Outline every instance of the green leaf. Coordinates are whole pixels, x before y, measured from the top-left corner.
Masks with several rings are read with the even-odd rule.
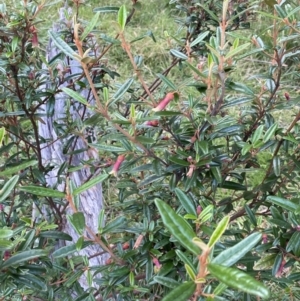
[[[77,212],[71,215],[67,215],[67,218],[68,220],[71,224],[75,230],[79,235],[83,235],[83,231],[84,231],[86,226],[85,221],[85,217],[83,213],[81,212]]]
[[[261,137],[263,132],[264,126],[265,125],[260,125],[255,131],[253,135],[251,141],[252,139],[252,144],[255,144]]]
[[[253,233],[232,247],[229,248],[223,251],[216,257],[212,260],[212,263],[216,264],[220,264],[224,266],[231,266],[240,260],[247,253],[252,250],[252,249],[255,245],[261,241],[262,235],[261,233]]]
[[[105,151],[110,152],[124,152],[127,150],[124,148],[111,145],[103,144],[88,144],[92,147],[96,148],[96,149]]]
[[[187,249],[195,255],[200,255],[201,251],[192,241],[196,235],[186,220],[175,212],[168,204],[159,199],[155,199],[155,203],[161,215],[162,220],[164,224],[169,231],[178,241],[183,247]]]
[[[103,228],[101,233],[109,233],[120,232],[116,230],[123,226],[123,228],[126,224],[126,218],[124,216],[120,216],[118,217],[106,224],[104,228]]]
[[[106,6],[104,7],[95,8],[93,11],[95,12],[106,13],[112,13],[110,12],[118,13],[120,9],[120,7],[112,6]]]
[[[82,185],[78,187],[73,191],[73,195],[75,196],[81,193],[102,182],[109,177],[109,174],[101,174],[92,179],[88,181]]]
[[[229,216],[225,216],[220,222],[217,226],[217,227],[214,231],[209,240],[208,245],[211,248],[216,244],[221,237],[225,231],[227,227],[230,220],[230,218]]]
[[[175,193],[181,204],[187,213],[189,213],[193,215],[197,215],[195,207],[193,204],[193,200],[192,202],[187,195],[182,191],[178,188],[175,188]]]
[[[247,214],[248,215],[251,222],[256,228],[257,226],[257,221],[255,215],[248,205],[246,203],[244,207]]]
[[[177,255],[184,264],[185,262],[185,265],[187,265],[192,269],[195,274],[197,274],[197,271],[192,262],[181,250],[177,249],[175,251]]]
[[[81,59],[81,58],[66,42],[58,36],[58,33],[51,31],[49,31],[49,35],[51,39],[52,39],[56,46],[58,48],[65,54],[75,60],[80,61]]]
[[[275,133],[277,129],[278,126],[277,123],[274,123],[266,132],[264,136],[263,141],[266,142],[270,140]]]
[[[238,47],[228,52],[225,57],[225,60],[227,60],[232,57],[236,55],[241,52],[247,48],[252,44],[250,43],[246,43],[242,45],[241,45]]]
[[[188,46],[193,47],[200,43],[201,42],[209,35],[210,31],[205,31],[198,35],[198,37],[193,41],[192,42],[192,43]]]
[[[0,252],[2,252],[13,248],[14,246],[14,242],[10,240],[2,239],[0,237]]]
[[[155,282],[167,287],[171,288],[175,288],[179,286],[181,284],[172,278],[160,276],[155,276],[153,279]]]
[[[133,82],[134,82],[134,80],[133,78],[129,78],[117,91],[112,97],[112,100],[109,105],[111,105],[121,98],[128,90]]]
[[[196,284],[194,282],[190,281],[188,282],[182,283],[169,293],[168,294],[168,295],[163,298],[162,301],[186,301],[191,297],[194,292],[196,288]]]
[[[281,172],[281,168],[280,165],[281,167],[280,161],[280,157],[278,156],[274,156],[272,161],[273,163],[273,169],[276,176],[279,177]]]
[[[0,267],[2,269],[7,268],[11,266],[15,266],[26,261],[32,260],[32,259],[48,255],[48,252],[44,250],[40,249],[31,249],[33,250],[24,251],[15,255],[14,255],[8,259],[4,262],[2,264]]]
[[[222,183],[222,179],[223,181],[221,171],[219,167],[212,167],[210,168],[214,178],[217,182],[218,183]]]
[[[83,41],[93,29],[96,25],[98,21],[100,14],[100,12],[96,12],[96,13],[93,17],[88,23],[88,25],[85,29],[83,33],[82,33],[80,37],[81,39],[81,41]]]
[[[63,258],[68,256],[72,254],[77,251],[76,246],[76,244],[71,244],[73,245],[66,246],[56,250],[52,253],[52,256],[55,258]],[[85,241],[83,244],[82,249],[93,244],[93,243],[89,241]]]
[[[286,247],[286,251],[288,252],[293,251],[294,255],[298,257],[300,256],[300,232],[296,231],[297,232],[294,232],[289,241]]]
[[[45,280],[37,276],[30,273],[26,273],[26,275],[17,275],[15,279],[16,281],[16,282],[24,284],[28,287],[35,290],[44,291],[44,292],[48,290],[48,288],[44,281],[46,281]]]
[[[300,208],[300,206],[287,199],[285,199],[275,196],[271,196],[271,195],[267,197],[266,200],[267,201],[277,205],[287,210],[292,211],[298,211]]]
[[[120,26],[122,30],[122,32],[125,28],[127,19],[127,15],[126,6],[124,5],[122,5],[119,10],[118,13],[118,23]]]
[[[191,267],[187,264],[185,264],[185,268],[187,272],[187,273],[193,282],[194,280],[195,282],[196,276],[196,275]]]
[[[68,234],[63,232],[57,231],[44,231],[40,233],[40,237],[48,238],[53,239],[57,239],[62,240],[71,241],[73,240],[71,236]]]
[[[0,129],[0,145],[2,145],[3,139],[5,135],[5,129],[6,128],[2,127]]]
[[[30,160],[25,162],[24,162],[18,165],[13,167],[7,168],[0,172],[0,176],[7,176],[15,174],[22,170],[23,170],[29,167],[34,166],[38,163],[36,160]]]
[[[0,229],[0,239],[7,239],[11,238],[14,234],[13,230],[9,229]]]
[[[4,201],[10,194],[12,190],[13,190],[19,179],[19,177],[20,176],[16,175],[7,181],[3,187],[0,192],[0,203]],[[1,238],[1,234],[0,236]]]
[[[232,190],[247,190],[246,186],[243,185],[232,181],[225,181],[219,185],[222,188],[224,188]]]
[[[65,197],[65,193],[60,191],[38,186],[22,186],[24,187],[20,187],[20,190],[31,194],[36,195],[48,197],[52,197],[63,198]]]
[[[171,49],[170,51],[172,55],[180,59],[187,60],[188,58],[185,54],[175,49]]]
[[[211,263],[207,264],[208,271],[222,283],[226,284],[228,286],[236,289],[241,290],[247,293],[255,295],[262,298],[269,298],[270,294],[269,290],[261,283],[250,276],[244,272],[240,270],[231,268],[224,266]]]
[[[162,82],[163,82],[170,88],[174,91],[178,90],[177,89],[177,88],[174,83],[169,80],[168,78],[163,75],[158,73],[159,74],[156,74],[158,78],[160,78]]]
[[[68,95],[72,98],[83,104],[88,106],[89,104],[86,99],[77,92],[71,89],[65,87],[61,89],[63,90],[62,91]]]

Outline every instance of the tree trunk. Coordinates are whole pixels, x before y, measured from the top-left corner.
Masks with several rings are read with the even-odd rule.
[[[54,123],[64,123],[66,117],[67,95],[60,93],[55,96],[54,116],[48,117],[43,117],[39,125],[39,135],[48,142],[42,145],[42,154],[44,166],[50,163],[56,167],[47,174],[47,181],[48,187],[54,187],[62,191],[65,189],[66,181],[65,177],[61,182],[58,177],[58,173],[59,169],[63,163],[67,162],[72,166],[79,166],[84,161],[92,159],[97,160],[97,154],[87,151],[77,153],[70,155],[63,153],[63,147],[65,140],[60,139],[59,135],[55,129]],[[79,211],[83,212],[85,217],[86,225],[96,233],[98,226],[98,215],[103,207],[102,188],[101,183],[80,194],[80,202]],[[76,188],[84,183],[92,176],[89,167],[83,168],[69,174],[69,182],[73,181]],[[69,73],[64,76],[83,73],[78,62],[70,59],[63,62],[56,68],[65,68],[61,72],[67,69]],[[81,104],[74,104],[70,110],[71,117],[74,121],[79,119],[83,120],[84,110]],[[91,256],[102,251],[99,245],[94,244],[80,251],[81,255]],[[79,237],[66,219],[63,225],[62,231],[69,234],[73,239],[72,244],[76,242]],[[80,137],[76,137],[73,142],[75,144],[73,148],[74,151],[87,148],[86,140]],[[60,52],[50,40],[47,55],[48,62]],[[90,266],[94,266],[103,265],[107,257],[102,255],[94,257],[89,260]],[[89,98],[89,92],[87,89],[83,90],[78,87],[74,87],[81,90],[81,95],[87,99]],[[86,277],[81,277],[80,283],[83,288],[88,288]],[[65,8],[60,9],[60,19],[64,20],[65,12]],[[64,214],[73,214],[72,210],[68,207]],[[54,30],[59,30],[59,25],[55,25]],[[46,110],[46,105],[42,109],[44,114]],[[68,84],[67,82],[62,84],[62,87]]]

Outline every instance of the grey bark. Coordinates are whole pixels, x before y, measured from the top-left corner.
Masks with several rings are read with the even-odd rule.
[[[44,165],[51,163],[55,168],[48,173],[46,180],[49,187],[55,187],[62,191],[65,187],[65,181],[58,185],[58,179],[57,175],[59,168],[64,162],[69,161],[70,156],[63,154],[63,142],[59,137],[55,129],[54,122],[58,123],[63,122],[66,115],[66,100],[67,96],[63,93],[58,93],[55,98],[54,116],[50,117],[43,117],[39,125],[39,132],[40,136],[48,141],[42,145],[42,157]],[[98,215],[103,207],[102,186],[98,184],[85,192],[80,194],[80,211],[84,213],[87,226],[96,233],[98,225]],[[89,168],[83,168],[75,172],[72,172],[69,179],[74,182],[76,187],[82,185],[91,175]],[[76,166],[81,165],[80,161],[92,159],[97,160],[97,154],[86,151],[72,156],[71,165]],[[69,67],[66,60],[56,67],[61,68],[70,67],[70,74],[77,74],[83,72],[78,62],[70,59]],[[99,245],[95,244],[80,251],[81,255],[91,256],[102,251]],[[65,220],[62,231],[69,234],[73,239],[72,244],[76,242],[78,238],[78,234],[74,230],[70,224]],[[60,52],[50,40],[47,52],[47,59],[49,61]],[[107,257],[104,255],[89,259],[90,266],[94,266],[103,265]],[[75,150],[86,148],[87,146],[85,139],[78,137],[76,143]],[[73,120],[81,119],[82,110],[72,107],[71,112]],[[88,285],[85,277],[81,277],[80,282],[81,286],[86,289]],[[60,9],[60,19],[64,19],[65,8]],[[80,94],[87,99],[88,95],[88,90],[83,90]],[[70,208],[67,208],[67,214],[73,214]],[[58,30],[60,25],[55,25],[53,30]],[[40,110],[46,110],[46,106]]]

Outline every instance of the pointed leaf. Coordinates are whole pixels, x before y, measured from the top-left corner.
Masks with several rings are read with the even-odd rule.
[[[222,283],[226,284],[228,286],[236,289],[241,290],[247,293],[255,295],[262,298],[266,298],[270,297],[270,293],[268,289],[261,283],[244,272],[240,270],[227,267],[221,265],[217,265],[210,262],[207,266],[210,273],[215,277]]]
[[[75,196],[85,191],[98,184],[102,182],[109,177],[109,174],[101,174],[92,179],[88,181],[82,185],[78,187],[73,191],[73,195]]]
[[[97,12],[89,22],[87,27],[86,27],[84,31],[81,35],[81,37],[80,35],[81,41],[83,41],[93,29],[97,23],[99,18],[100,12]]]
[[[85,105],[89,105],[89,104],[86,99],[77,92],[71,89],[65,87],[61,89],[63,90],[62,91],[68,95],[75,100],[76,100],[81,103]]]
[[[81,59],[81,58],[66,42],[58,36],[58,33],[51,31],[49,31],[50,38],[51,38],[57,47],[58,48],[65,54],[75,60],[80,61]]]
[[[0,252],[2,252],[10,249],[14,247],[14,242],[10,240],[2,239],[0,237]]]
[[[120,9],[120,7],[112,6],[107,6],[103,7],[96,8],[92,11],[96,12],[105,13],[112,13],[110,12],[118,13],[118,12]]]
[[[174,289],[166,296],[161,300],[164,301],[187,301],[191,297],[194,292],[196,288],[196,284],[194,282],[190,281],[181,284]]]
[[[6,128],[2,127],[0,129],[0,145],[2,145],[2,142],[5,135],[5,129]]]
[[[187,249],[195,255],[200,255],[201,251],[192,241],[196,235],[190,226],[184,218],[179,215],[166,203],[159,199],[155,199],[155,203],[161,215],[162,220],[164,224],[169,231],[178,241],[183,247]]]
[[[266,132],[264,136],[263,141],[266,142],[270,140],[272,138],[276,131],[278,126],[277,123],[274,123]]]
[[[81,212],[77,212],[72,215],[67,215],[67,218],[68,220],[71,224],[75,230],[79,235],[82,235],[84,230],[86,226],[85,221],[85,217],[83,213]]]
[[[275,156],[273,159],[273,169],[276,176],[279,177],[281,172],[280,156],[279,158],[279,156]]]
[[[168,78],[163,75],[158,73],[157,76],[157,77],[161,79],[161,81],[165,83],[170,89],[171,87],[171,90],[176,91],[177,89],[177,88],[174,83],[169,80]]]
[[[187,60],[188,58],[185,54],[175,49],[172,49],[170,50],[171,54],[180,59]]]
[[[31,160],[24,162],[16,166],[7,168],[0,172],[0,176],[6,176],[15,174],[19,172],[20,171],[32,166],[36,165],[38,162],[35,160]]]
[[[121,98],[128,90],[133,82],[134,82],[134,80],[133,78],[129,78],[118,90],[112,97],[113,100],[111,101],[109,105],[111,105]]]
[[[120,232],[116,230],[122,226],[124,227],[126,224],[126,218],[124,216],[120,216],[118,217],[106,224],[102,231],[102,233],[109,233]]]
[[[214,231],[209,240],[208,245],[210,248],[214,246],[218,241],[221,237],[225,231],[228,225],[230,218],[229,216],[225,216],[220,222],[217,226],[217,227]]]
[[[160,276],[155,276],[153,279],[155,282],[167,287],[171,288],[175,288],[179,286],[181,284],[172,278]]]
[[[198,37],[193,41],[192,42],[189,46],[191,47],[195,46],[201,42],[209,35],[210,31],[205,31],[198,35]]]
[[[287,199],[285,199],[275,196],[271,196],[271,195],[267,197],[266,200],[267,201],[277,205],[285,209],[292,211],[296,211],[300,209],[300,206]]]
[[[216,264],[220,264],[224,266],[231,266],[237,262],[242,258],[250,251],[251,251],[253,247],[261,241],[262,234],[260,233],[253,233],[232,247],[229,248],[223,251],[216,257],[212,260],[212,263]]]
[[[125,28],[127,19],[127,15],[126,6],[124,5],[122,5],[119,10],[118,13],[118,22],[122,30],[122,32]]]
[[[36,195],[48,197],[52,197],[63,198],[65,197],[65,193],[60,191],[38,186],[24,186],[19,188],[21,189],[19,190]]]
[[[193,204],[193,201],[189,199],[189,197],[182,191],[178,188],[175,188],[175,193],[181,204],[187,213],[194,215],[197,215],[195,207]]]
[[[5,261],[0,267],[2,269],[12,266],[13,266],[17,265],[26,261],[32,260],[32,259],[48,255],[48,252],[44,250],[38,249],[31,249],[33,250],[24,251],[15,255],[14,255]]]
[[[16,175],[12,177],[12,178],[7,181],[3,187],[0,192],[0,203],[4,201],[10,194],[12,190],[13,190],[19,179],[19,177],[20,176]]]

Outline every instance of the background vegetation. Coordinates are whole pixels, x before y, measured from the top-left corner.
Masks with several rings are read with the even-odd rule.
[[[68,3],[72,10],[62,22],[55,13],[65,3],[13,2],[0,4],[0,112],[1,168],[0,217],[0,300],[262,300],[299,300],[300,213],[299,198],[299,86],[299,7],[297,1],[195,1],[173,0],[167,1],[101,1],[101,6],[93,1]],[[76,165],[69,159],[58,166],[53,162],[44,162],[42,152],[44,143],[55,143],[40,135],[39,127],[54,114],[57,98],[63,92],[66,100],[64,117],[52,126],[62,144],[64,156],[71,158],[76,153],[98,153],[96,159],[92,156]],[[87,217],[80,208],[82,194],[100,183],[103,187],[105,208],[98,215],[97,228],[91,229],[86,226]],[[77,187],[69,180],[71,173],[86,168],[94,175]],[[99,244],[104,251],[89,257],[77,253],[92,244]],[[49,36],[60,53],[49,61],[46,54]],[[110,254],[104,266],[91,266],[90,258]],[[69,65],[73,59],[81,65],[80,74],[70,74]],[[67,220],[80,238],[76,239],[62,230]],[[81,119],[72,118],[71,111],[88,110],[94,114],[83,114]],[[58,173],[51,188],[46,179],[54,168]],[[86,147],[79,150],[75,148],[79,137],[85,141]],[[60,31],[49,30],[54,22],[60,22]],[[81,95],[82,90],[88,90],[88,98]],[[82,277],[86,278],[87,287],[82,286]],[[71,208],[72,213],[66,214],[66,208]]]

